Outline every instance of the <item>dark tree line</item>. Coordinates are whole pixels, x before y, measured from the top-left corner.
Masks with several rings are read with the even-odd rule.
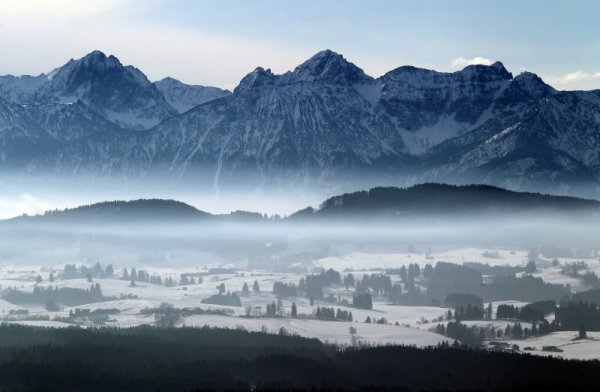
[[[342,310],[338,308],[337,311],[331,307],[317,307],[315,314],[315,317],[320,320],[325,320],[348,321],[353,321],[353,317],[351,311]]]
[[[498,306],[496,316],[497,319],[516,319],[531,322],[535,321],[540,322],[544,320],[545,316],[556,311],[556,302],[551,300],[547,301],[540,301],[531,303],[521,307],[517,307],[513,305],[503,304]]]
[[[55,305],[76,306],[113,299],[112,297],[104,297],[100,285],[96,283],[90,286],[88,290],[65,287],[61,288],[49,286],[47,287],[35,286],[32,293],[28,293],[12,289],[3,295],[3,299],[9,302],[17,304],[31,303],[42,304],[46,306],[54,304]],[[52,311],[58,309],[48,309]]]
[[[110,264],[104,267],[99,263],[95,263],[91,268],[85,265],[76,266],[75,264],[66,264],[63,269],[62,273],[59,275],[62,279],[93,278],[109,278],[114,276],[114,267]]]
[[[123,270],[122,280],[126,280],[131,282],[133,287],[136,282],[150,283],[162,285],[164,280],[158,275],[151,275],[146,271],[141,269],[137,270],[133,266],[129,272],[125,267]],[[172,287],[176,285],[176,283],[170,276],[164,281],[164,285],[168,287]],[[190,284],[186,276],[185,280],[185,284]]]
[[[150,327],[140,327],[128,329],[38,329],[14,325],[1,325],[0,330],[0,379],[5,390],[92,391],[146,391],[150,390],[177,391],[206,390],[321,390],[576,390],[596,390],[600,382],[600,363],[592,361],[574,361],[525,355],[455,349],[446,345],[424,349],[396,346],[340,350],[315,340],[281,334],[266,334],[229,329],[193,328],[162,329]]]

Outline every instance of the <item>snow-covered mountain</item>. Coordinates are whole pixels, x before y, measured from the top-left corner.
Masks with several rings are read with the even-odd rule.
[[[167,77],[163,79],[153,83],[163,95],[167,102],[179,113],[185,112],[198,105],[229,95],[230,91],[217,88],[198,85],[187,85],[171,77]]]
[[[148,129],[167,119],[192,107],[227,94],[228,92],[214,87],[190,86],[171,78],[166,78],[154,84],[138,69],[130,65],[125,66],[114,56],[107,56],[99,51],[94,51],[80,59],[71,60],[64,65],[48,73],[37,76],[0,76],[0,96],[12,103],[35,105],[58,104],[68,105],[80,101],[106,119],[123,128],[138,130]]]
[[[597,184],[600,165],[600,106],[581,97],[578,92],[554,92],[534,102],[523,111],[496,117],[464,135],[447,141],[429,150],[422,158],[427,173],[434,179],[452,178],[455,182],[465,178],[477,182],[490,182],[514,188],[532,188],[548,190],[564,190]]]
[[[361,88],[375,86],[375,81],[366,75],[357,67],[333,52],[327,51],[318,54],[285,75],[275,75],[269,70],[258,68],[243,78],[233,94],[197,107],[152,129],[138,146],[139,152],[147,154],[149,164],[153,167],[183,175],[207,170],[215,184],[228,181],[237,182],[240,177],[255,184],[293,182],[300,183],[313,181],[334,182],[337,177],[347,175],[349,170],[358,175],[363,170],[378,170],[382,175],[393,170],[397,171],[405,165],[402,140],[389,117],[378,107],[364,97]]]
[[[559,92],[547,85],[535,74],[526,72],[514,77],[499,61],[490,66],[474,65],[450,74],[403,65],[375,79],[334,51],[324,50],[286,74],[278,75],[259,67],[244,77],[233,92],[207,87],[186,85],[169,77],[153,84],[137,68],[122,65],[116,58],[96,51],[79,60],[72,60],[51,73],[33,77],[0,77],[0,130],[5,148],[3,156],[21,156],[19,163],[28,173],[46,170],[67,175],[88,173],[100,176],[141,177],[154,173],[185,181],[189,179],[217,187],[232,184],[250,186],[294,184],[309,187],[321,186],[337,188],[381,184],[404,185],[418,181],[484,182],[521,190],[547,190],[566,193],[598,187],[600,176],[600,92]]]

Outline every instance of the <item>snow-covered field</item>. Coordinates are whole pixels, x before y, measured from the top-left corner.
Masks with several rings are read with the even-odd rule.
[[[578,359],[585,360],[600,359],[600,332],[587,332],[588,338],[584,339],[575,339],[578,335],[578,331],[559,331],[547,335],[520,340],[506,341],[511,344],[517,344],[522,352],[526,352],[537,355],[561,357],[568,359]],[[542,351],[543,346],[555,346],[564,351],[562,352]],[[532,351],[524,351],[524,347],[530,347],[535,349]]]
[[[412,252],[398,253],[374,253],[352,252],[346,255],[334,257],[326,257],[317,261],[317,265],[326,268],[332,268],[336,270],[341,271],[348,269],[356,270],[390,268],[398,268],[404,265],[413,264],[417,264],[422,267],[428,264],[435,265],[436,262],[442,261],[460,264],[464,262],[476,262],[487,263],[491,265],[509,265],[513,266],[524,265],[527,263],[527,251],[513,251],[505,250],[473,248],[464,248],[462,249],[444,250],[428,252],[425,250],[421,253]],[[487,251],[489,255],[494,254],[494,257],[485,256]]]
[[[29,313],[21,319],[8,322],[38,326],[63,327],[73,325],[63,320],[75,309],[118,309],[120,313],[111,315],[105,326],[128,327],[154,323],[154,316],[143,313],[144,309],[160,307],[161,303],[167,303],[176,308],[201,308],[205,310],[227,310],[227,315],[211,314],[184,316],[176,323],[180,326],[211,326],[277,333],[283,328],[285,332],[341,344],[351,344],[350,327],[355,327],[358,341],[371,344],[400,344],[420,346],[434,345],[450,339],[431,331],[447,313],[448,309],[434,306],[402,306],[390,304],[386,298],[373,296],[373,310],[364,310],[319,300],[311,305],[309,299],[302,297],[291,297],[281,300],[287,316],[278,318],[260,316],[246,317],[246,307],[260,307],[264,311],[266,305],[278,301],[272,292],[274,282],[298,283],[306,273],[283,273],[264,270],[236,270],[236,273],[208,274],[205,266],[165,267],[141,267],[153,275],[159,275],[164,279],[170,277],[177,281],[182,273],[204,273],[202,283],[171,287],[155,284],[138,282],[133,287],[129,280],[120,279],[123,271],[117,267],[113,278],[94,279],[92,283],[100,283],[103,295],[116,299],[75,307],[62,307],[58,312],[48,312],[44,305],[36,304],[15,305],[0,298],[0,311],[5,320],[18,318],[13,311],[25,310]],[[314,268],[332,268],[338,271],[352,271],[357,280],[364,274],[376,273],[386,268],[397,268],[415,263],[423,266],[443,261],[460,264],[471,261],[499,265],[524,266],[528,260],[527,252],[522,250],[466,248],[462,249],[429,251],[425,253],[409,252],[350,252],[342,255],[322,258],[314,262]],[[522,350],[528,346],[537,348],[532,354],[563,356],[567,358],[600,359],[600,333],[590,332],[587,340],[573,340],[577,332],[558,332],[545,336],[507,342],[518,344]],[[62,264],[51,267],[0,265],[0,285],[2,289],[13,288],[30,293],[36,285],[88,289],[91,285],[87,279],[58,279]],[[570,284],[574,291],[585,289],[580,280],[561,273],[561,266],[551,266],[551,260],[542,260],[540,270],[533,274],[549,282]],[[217,285],[225,284],[226,291],[241,293],[244,282],[250,287],[250,294],[240,296],[242,307],[202,304],[201,300],[217,293]],[[323,321],[312,318],[318,306],[332,307],[353,312],[353,322]],[[464,321],[466,325],[481,328],[504,328],[515,321],[491,320],[487,321]],[[341,285],[324,289],[325,296],[351,300],[353,292]],[[600,261],[593,259],[583,259],[591,271],[600,272]],[[494,314],[499,304],[526,305],[520,301],[502,301],[492,303]],[[542,346],[559,346],[564,352],[560,353],[541,351]],[[297,304],[299,318],[289,318],[292,302]],[[565,265],[582,259],[559,259],[560,264]],[[372,321],[385,319],[384,324],[364,323],[368,316]],[[251,287],[256,279],[260,287],[260,292],[253,292]],[[53,283],[48,282],[51,271],[57,277]],[[42,277],[42,283],[35,283],[38,275]],[[524,327],[530,327],[529,323],[520,323]]]
[[[55,321],[55,317],[65,317],[75,309],[119,309],[120,313],[112,316],[106,326],[127,327],[154,323],[154,316],[141,314],[143,309],[159,307],[161,303],[168,303],[177,308],[227,309],[231,315],[204,314],[183,317],[176,325],[240,328],[252,331],[265,330],[276,334],[283,327],[287,332],[339,344],[350,344],[351,340],[349,329],[352,325],[356,330],[356,339],[363,343],[374,344],[397,344],[421,346],[437,345],[448,338],[429,331],[430,325],[421,325],[424,318],[430,320],[444,315],[447,310],[439,307],[418,307],[389,305],[384,301],[375,301],[373,310],[364,310],[318,301],[312,306],[307,298],[291,297],[282,300],[285,310],[289,314],[292,302],[296,303],[299,315],[305,316],[312,315],[318,306],[324,306],[344,309],[353,312],[354,322],[326,321],[304,318],[293,318],[245,317],[246,306],[259,306],[264,310],[266,305],[278,300],[272,293],[273,283],[277,281],[297,284],[304,275],[289,273],[268,273],[264,271],[247,271],[234,274],[208,275],[203,277],[203,282],[184,286],[167,287],[162,285],[138,282],[134,288],[130,282],[117,277],[110,279],[94,279],[94,283],[100,283],[103,295],[118,299],[74,307],[63,307],[59,312],[47,312],[43,306],[31,304],[15,305],[0,299],[0,309],[5,316],[11,310],[27,309],[29,317],[50,316],[50,320],[22,320],[15,323],[39,326],[64,327],[71,325],[65,322]],[[58,279],[48,284],[49,271],[42,271],[33,267],[3,269],[0,273],[0,283],[3,288],[16,286],[22,291],[31,292],[35,286],[35,278],[39,272],[43,279],[39,286],[67,287],[88,289],[91,283],[84,279]],[[241,296],[242,307],[202,304],[201,300],[217,292],[217,286],[223,282],[228,291],[240,292],[245,282],[251,287],[255,279],[259,284],[261,292]],[[185,272],[195,272],[188,269],[154,269],[149,270],[164,277],[169,276],[176,277]],[[325,292],[339,293],[343,298],[348,296],[344,287],[338,287]],[[382,318],[387,320],[387,324],[365,323],[367,316],[376,321]],[[139,298],[119,298],[131,294]]]

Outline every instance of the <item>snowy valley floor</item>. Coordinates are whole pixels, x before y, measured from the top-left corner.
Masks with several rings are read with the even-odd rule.
[[[153,315],[143,313],[145,309],[156,308],[165,302],[176,308],[195,308],[225,310],[228,314],[204,314],[184,316],[176,322],[176,326],[208,326],[278,333],[283,329],[288,333],[344,345],[351,345],[350,326],[355,328],[355,339],[370,345],[398,344],[421,347],[434,346],[450,339],[433,331],[434,327],[441,322],[448,309],[434,306],[408,306],[392,305],[383,297],[373,297],[373,310],[366,310],[318,301],[311,306],[309,299],[302,297],[289,297],[282,300],[286,317],[246,317],[247,307],[264,307],[278,299],[272,294],[273,282],[298,283],[307,273],[279,273],[257,270],[237,270],[233,273],[209,274],[205,267],[163,268],[136,266],[154,274],[179,280],[180,275],[186,273],[204,274],[202,283],[171,287],[138,281],[133,288],[130,281],[121,279],[122,271],[116,265],[114,278],[94,279],[93,283],[99,283],[104,296],[117,299],[71,307],[61,307],[59,311],[50,312],[41,304],[12,304],[0,298],[0,311],[7,322],[36,326],[65,327],[74,325],[63,320],[75,309],[118,309],[119,313],[111,315],[104,325],[123,328],[155,323]],[[314,267],[331,268],[341,272],[351,270],[358,279],[364,274],[379,272],[384,268],[396,268],[413,263],[424,265],[444,261],[460,264],[465,261],[476,261],[497,265],[524,265],[527,261],[527,251],[494,250],[494,258],[484,256],[485,249],[469,248],[433,253],[366,253],[352,252],[343,256],[322,258],[314,262]],[[522,352],[525,347],[533,348],[528,353],[578,359],[600,359],[600,333],[590,332],[587,339],[574,340],[578,331],[561,331],[542,336],[519,340],[504,340],[510,344],[518,344]],[[36,285],[88,289],[91,283],[86,279],[62,279],[57,276],[63,266],[20,266],[0,265],[0,284],[3,289],[12,288],[31,293]],[[242,307],[203,304],[201,300],[216,293],[218,285],[223,283],[227,291],[241,292],[244,282],[251,287],[256,279],[261,291],[240,296]],[[353,322],[325,321],[308,318],[318,306],[339,308],[353,312]],[[584,288],[579,280],[561,274],[558,268],[549,266],[534,274],[549,282],[571,284],[574,291]],[[341,285],[325,289],[325,296],[333,295],[337,299],[352,300],[352,292]],[[506,327],[510,322],[504,320],[466,321],[467,326],[493,326],[497,329]],[[600,273],[600,262],[596,259],[585,259],[589,269]],[[513,304],[521,306],[526,303],[517,301],[493,302],[494,312],[499,304]],[[292,301],[297,305],[298,318],[289,317]],[[543,346],[557,346],[562,352],[541,351]],[[365,323],[367,317],[373,320],[385,319],[385,324]],[[10,316],[19,310],[28,312],[26,316]],[[51,271],[57,277],[53,283],[48,282]],[[561,263],[569,263],[576,260],[560,259]],[[39,274],[42,278],[41,284],[34,281]],[[83,323],[82,327],[95,327]]]

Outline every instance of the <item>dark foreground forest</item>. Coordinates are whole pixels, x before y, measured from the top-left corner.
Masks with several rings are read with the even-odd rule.
[[[127,329],[41,329],[5,324],[0,326],[0,389],[7,391],[157,391],[299,389],[346,390],[350,389],[391,390],[593,390],[600,386],[600,362],[570,361],[519,354],[473,351],[443,347],[424,349],[397,346],[340,350],[314,339],[231,330],[202,328],[159,329],[150,326]]]

